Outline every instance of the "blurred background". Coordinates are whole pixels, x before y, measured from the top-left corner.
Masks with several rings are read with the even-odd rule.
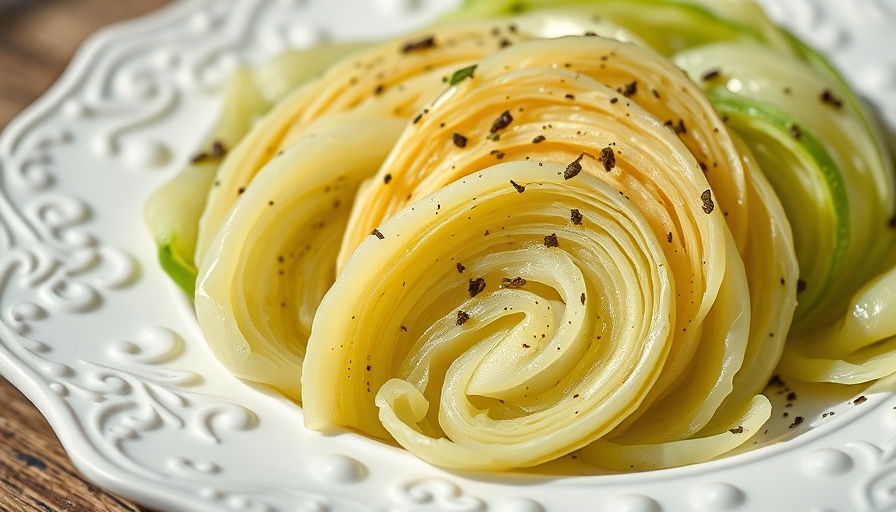
[[[138,16],[166,4],[170,0],[0,0],[0,127],[6,126],[10,119],[54,82],[71,58],[78,45],[91,33],[103,26],[113,22]]]
[[[16,115],[45,91],[60,76],[78,47],[91,33],[108,24],[139,16],[167,4],[170,0],[0,0],[0,131]],[[86,480],[73,465],[44,417],[17,389],[0,377],[0,505],[0,511],[31,512],[101,512],[144,511],[126,500],[103,491]]]

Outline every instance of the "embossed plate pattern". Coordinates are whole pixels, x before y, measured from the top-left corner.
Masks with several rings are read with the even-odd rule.
[[[257,63],[287,47],[305,47],[323,39],[383,36],[421,25],[455,2],[428,0],[194,0],[176,4],[150,16],[103,31],[83,47],[62,79],[40,100],[6,128],[0,139],[0,371],[42,409],[79,468],[98,484],[152,507],[166,510],[331,512],[376,511],[531,512],[578,510],[646,512],[692,510],[884,511],[896,509],[896,399],[891,392],[869,393],[864,404],[847,395],[836,406],[837,416],[811,417],[791,439],[711,463],[653,473],[559,478],[528,476],[482,478],[437,470],[396,449],[351,435],[325,437],[303,429],[300,407],[236,381],[215,362],[202,340],[186,302],[158,269],[153,243],[143,229],[140,210],[147,195],[185,162],[214,118],[223,81],[238,62]],[[892,127],[896,121],[896,0],[763,1],[770,14],[829,55],[864,95],[871,98]]]

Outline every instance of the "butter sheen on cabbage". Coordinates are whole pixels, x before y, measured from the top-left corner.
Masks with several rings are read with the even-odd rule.
[[[399,444],[431,464],[492,471],[530,467],[575,453],[595,465],[620,470],[672,467],[709,460],[747,443],[773,413],[762,390],[775,372],[809,381],[861,383],[896,372],[894,269],[894,182],[892,164],[871,117],[824,60],[770,23],[752,3],[737,0],[718,5],[667,1],[517,2],[508,16],[509,3],[471,0],[450,20],[384,43],[331,48],[319,78],[283,73],[298,86],[290,93],[256,91],[258,108],[228,101],[217,132],[244,134],[201,180],[181,178],[155,194],[146,211],[166,269],[189,291],[194,274],[196,317],[215,356],[240,378],[269,386],[302,404],[309,429],[346,428]],[[209,196],[201,216],[186,210],[178,217],[171,189]],[[172,220],[153,213],[174,202]],[[765,89],[735,86],[762,78]],[[239,128],[274,104],[248,131]]]

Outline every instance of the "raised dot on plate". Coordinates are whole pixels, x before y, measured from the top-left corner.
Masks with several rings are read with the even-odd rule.
[[[848,36],[840,27],[832,25],[825,25],[819,27],[812,32],[812,38],[814,42],[828,51],[832,51],[845,45],[848,41]]]
[[[190,20],[190,25],[193,30],[197,32],[205,32],[209,30],[213,24],[211,16],[205,12],[197,12]]]
[[[896,87],[896,64],[892,63],[888,64],[881,64],[869,66],[861,72],[860,77],[859,84],[866,90],[878,92],[878,90],[884,90]]]
[[[62,110],[65,116],[71,119],[78,119],[88,116],[88,109],[79,101],[74,99],[69,99],[63,104]]]
[[[616,497],[611,501],[607,512],[662,512],[662,508],[660,504],[650,497],[638,494],[627,494]]]
[[[331,510],[329,506],[324,503],[317,501],[313,501],[306,503],[302,504],[298,510],[298,512],[328,512]]]
[[[892,407],[887,410],[885,417],[885,421],[888,426],[892,427],[896,427],[896,407]]]
[[[54,394],[60,397],[66,397],[69,393],[67,388],[63,385],[59,383],[50,383],[49,388]]]
[[[389,15],[409,15],[420,9],[421,5],[421,0],[376,0],[375,4],[377,8],[381,13]]]
[[[286,35],[288,43],[291,47],[298,48],[307,48],[326,40],[326,33],[320,28],[307,25],[296,24],[287,28]]]
[[[309,0],[281,0],[281,4],[287,7],[292,8],[301,8],[306,6]]]
[[[223,494],[219,491],[215,489],[211,488],[200,488],[197,494],[203,499],[211,501],[217,501],[223,498]]]
[[[353,458],[339,454],[331,454],[318,457],[311,462],[309,469],[313,476],[322,482],[334,484],[346,484],[358,482],[366,477],[367,471],[365,466],[359,461]]]
[[[248,510],[251,505],[251,503],[248,498],[241,496],[231,496],[226,499],[227,506],[233,509],[240,510]]]
[[[731,484],[722,482],[714,482],[701,485],[694,490],[691,495],[693,505],[697,510],[702,511],[732,510],[737,508],[744,504],[746,497],[743,491],[737,487]]]
[[[167,147],[157,141],[151,140],[145,140],[138,142],[131,142],[126,145],[124,151],[124,160],[134,167],[141,168],[157,168],[167,163],[170,157],[170,153]]]
[[[171,69],[175,67],[178,61],[177,56],[171,50],[158,50],[153,54],[152,60],[155,66],[161,69]]]
[[[538,502],[528,498],[513,498],[499,502],[494,512],[545,512],[545,508]]]
[[[802,467],[807,475],[815,477],[833,477],[842,475],[849,472],[852,468],[854,464],[853,459],[847,454],[842,451],[832,448],[820,448],[812,451],[803,457],[802,463]]]

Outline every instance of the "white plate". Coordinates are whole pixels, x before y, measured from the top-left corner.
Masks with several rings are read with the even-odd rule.
[[[0,371],[42,409],[77,465],[92,481],[153,508],[222,511],[436,511],[473,512],[745,510],[853,511],[896,510],[896,398],[889,392],[868,394],[866,403],[852,403],[861,391],[845,388],[822,403],[795,401],[791,419],[778,419],[770,428],[788,439],[725,459],[684,468],[637,474],[578,477],[484,476],[447,472],[428,466],[403,451],[349,434],[326,437],[303,429],[300,407],[249,387],[230,376],[209,354],[185,300],[158,268],[153,244],[142,226],[141,207],[148,194],[187,161],[214,118],[222,82],[237,62],[259,62],[287,47],[310,45],[322,39],[387,35],[417,27],[449,6],[450,1],[384,0],[373,1],[197,0],[175,4],[150,16],[106,30],[86,44],[58,84],[3,132],[0,146]],[[766,0],[770,13],[832,57],[863,94],[873,98],[893,127],[896,123],[896,2],[887,0],[793,1],[778,4]],[[797,414],[807,419],[799,428],[787,429]]]

